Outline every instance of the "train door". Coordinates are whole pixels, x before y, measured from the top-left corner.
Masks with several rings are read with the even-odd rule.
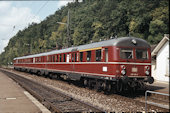
[[[75,63],[77,60],[77,48],[75,48],[73,49],[72,49],[71,53],[72,51],[71,56],[71,60],[72,64],[71,62],[72,69],[71,67],[72,71],[75,71]]]
[[[35,58],[33,58],[33,63],[35,63]]]
[[[69,57],[70,59],[69,54],[67,54],[66,61],[68,64],[69,62]]]
[[[108,62],[108,48],[105,48],[105,62]]]
[[[74,52],[72,54],[72,71],[75,71],[75,63],[77,59],[77,54],[78,53]]]

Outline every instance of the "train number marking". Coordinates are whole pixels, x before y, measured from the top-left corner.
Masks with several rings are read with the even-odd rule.
[[[135,67],[133,67],[132,70],[132,72],[138,72],[138,69]]]
[[[103,67],[103,72],[107,72],[107,67]]]

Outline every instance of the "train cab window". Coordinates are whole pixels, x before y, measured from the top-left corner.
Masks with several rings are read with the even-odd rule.
[[[84,61],[83,60],[83,52],[80,52],[80,62]]]
[[[96,51],[96,61],[101,61],[101,49],[97,50]]]
[[[148,53],[146,49],[136,49],[136,58],[139,59],[148,59],[148,54],[146,53]]]
[[[133,50],[132,49],[128,49],[122,48],[120,51],[120,57],[123,59],[132,59],[133,57]]]
[[[87,51],[87,61],[91,61],[91,51]]]

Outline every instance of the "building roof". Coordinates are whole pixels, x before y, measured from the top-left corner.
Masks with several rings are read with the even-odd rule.
[[[155,49],[158,44],[153,44],[155,45],[151,45],[151,52]]]
[[[169,42],[169,34],[165,34],[163,38],[154,49],[151,54],[152,57],[156,56],[159,51],[164,45],[168,40]]]

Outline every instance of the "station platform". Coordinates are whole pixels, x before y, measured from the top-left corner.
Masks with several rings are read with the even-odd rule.
[[[168,82],[156,81],[152,84],[146,84],[149,86],[148,89],[148,90],[157,92],[169,94],[170,93],[169,90],[169,83]]]
[[[0,113],[50,113],[49,111],[32,96],[26,91],[15,82],[6,75],[0,71]]]

